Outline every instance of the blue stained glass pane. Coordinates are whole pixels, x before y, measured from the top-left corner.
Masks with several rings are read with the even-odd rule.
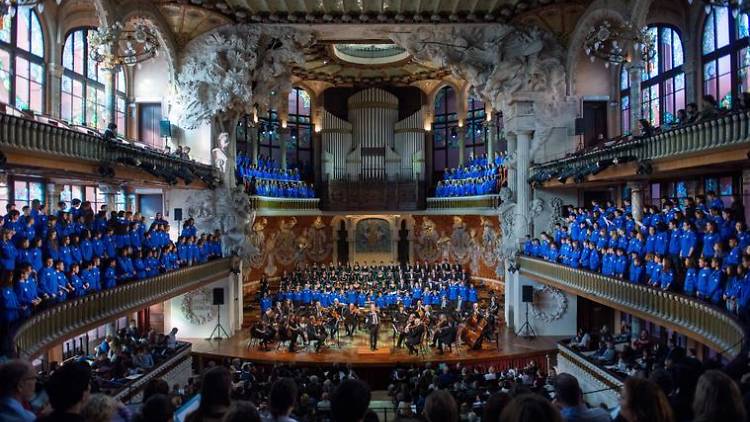
[[[688,196],[687,187],[686,183],[683,181],[681,181],[676,183],[676,195],[678,198],[682,198]]]
[[[684,78],[684,73],[679,73],[675,78],[675,89],[676,91],[682,89],[684,89],[685,85]]]
[[[629,96],[623,96],[621,99],[621,107],[623,110],[631,108],[630,107],[630,100]]]
[[[711,62],[707,62],[704,66],[704,79],[712,79],[716,77],[716,62],[714,61],[709,61]]]
[[[668,28],[664,28],[660,31],[659,48],[660,54],[662,55],[663,65],[664,72],[673,68],[673,61],[672,30]]]
[[[620,86],[621,90],[624,90],[629,88],[630,87],[629,76],[628,72],[624,65],[623,65],[621,69],[620,76]]]
[[[682,42],[680,37],[678,33],[673,30],[669,30],[672,34],[673,38],[673,57],[674,67],[681,66],[684,62],[684,55]]]
[[[2,18],[2,29],[0,29],[0,40],[1,40],[7,43],[11,43],[11,19],[10,15],[6,13]]]
[[[714,178],[709,178],[705,180],[705,189],[706,191],[710,191],[717,192],[718,190],[718,180]]]
[[[739,13],[736,20],[737,38],[740,39],[750,36],[750,31],[748,23],[748,15],[743,13]]]
[[[720,188],[719,191],[719,195],[723,196],[732,195],[733,193],[732,178],[730,177],[722,177],[719,181]]]
[[[44,52],[43,35],[39,19],[36,12],[31,11],[31,19],[32,23],[31,30],[31,53],[39,57],[44,57]]]
[[[706,19],[704,26],[702,45],[703,54],[707,54],[713,52],[716,48],[715,37],[714,33],[715,23],[715,13],[713,10]]]
[[[716,48],[721,48],[729,44],[730,40],[729,27],[729,21],[730,13],[727,7],[715,7],[714,10],[716,14]]]

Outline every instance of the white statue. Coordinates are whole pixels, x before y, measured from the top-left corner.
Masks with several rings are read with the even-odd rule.
[[[212,150],[212,160],[215,167],[220,170],[222,175],[226,174],[227,170],[228,157],[227,154],[227,149],[230,143],[229,138],[229,134],[226,132],[222,132],[218,138],[218,143],[217,147]]]

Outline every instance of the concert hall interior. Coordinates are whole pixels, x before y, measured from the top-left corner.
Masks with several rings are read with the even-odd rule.
[[[750,421],[750,233],[745,199],[750,200],[750,0],[0,0],[0,422],[235,422],[465,422],[612,421],[637,422]]]

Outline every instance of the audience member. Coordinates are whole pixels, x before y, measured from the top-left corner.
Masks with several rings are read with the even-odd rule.
[[[4,422],[32,422],[37,418],[34,414],[24,406],[33,398],[35,391],[37,377],[34,368],[28,362],[20,360],[12,360],[0,365],[0,419]]]
[[[368,409],[371,398],[370,388],[367,384],[359,380],[353,379],[348,379],[341,382],[333,393],[331,400],[331,414],[334,422],[362,422]]]
[[[717,370],[708,370],[699,379],[695,390],[695,394],[692,407],[693,411],[693,422],[728,421],[744,422],[747,421],[747,414],[739,388],[735,382],[727,375]]]
[[[49,401],[53,411],[48,415],[39,419],[40,422],[84,422],[81,412],[89,398],[90,390],[91,369],[88,364],[80,362],[71,361],[56,369],[52,374],[46,384],[46,391],[49,397]]]
[[[206,370],[201,379],[200,404],[198,409],[188,415],[185,420],[187,422],[220,422],[231,405],[230,394],[232,386],[232,378],[228,369],[221,366],[217,366]]]
[[[500,417],[500,422],[538,422],[542,421],[549,422],[562,422],[560,412],[546,399],[536,394],[522,394],[512,399],[503,411]]]
[[[632,377],[626,380],[622,393],[620,416],[627,422],[674,422],[673,413],[665,395],[659,387],[651,381],[642,378]]]
[[[588,408],[583,400],[583,393],[576,378],[569,374],[565,373],[560,373],[555,379],[555,400],[560,410],[562,417],[565,422],[609,422],[610,418],[607,412],[600,408]]]

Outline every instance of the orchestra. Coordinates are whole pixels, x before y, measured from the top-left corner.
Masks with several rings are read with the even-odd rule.
[[[369,333],[369,346],[372,351],[377,350],[380,326],[385,322],[390,322],[395,346],[400,349],[405,345],[410,354],[419,354],[420,346],[437,348],[438,353],[443,354],[445,348],[460,342],[470,349],[479,350],[484,341],[493,335],[500,307],[493,292],[485,309],[479,306],[476,290],[459,264],[444,264],[393,265],[361,266],[357,263],[350,265],[312,266],[282,275],[277,293],[272,295],[267,280],[261,280],[261,317],[250,329],[251,338],[256,340],[262,350],[269,350],[269,344],[278,340],[278,348],[288,341],[289,353],[297,350],[298,342],[317,351],[330,345],[340,347],[339,331],[342,323],[346,337],[353,338],[359,330]]]

